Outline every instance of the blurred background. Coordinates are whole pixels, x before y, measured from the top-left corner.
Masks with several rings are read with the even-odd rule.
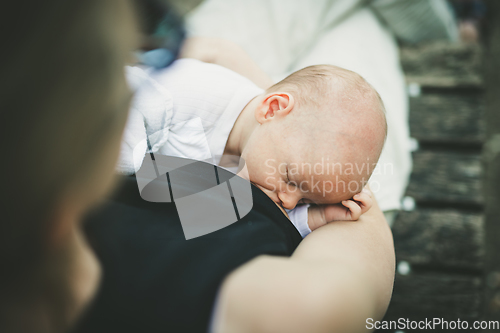
[[[409,318],[413,321],[428,318],[442,318],[446,320],[466,320],[470,322],[482,319],[485,303],[484,287],[485,232],[483,216],[485,197],[482,187],[483,167],[481,156],[482,148],[486,138],[484,89],[482,40],[487,8],[483,1],[450,1],[459,27],[459,40],[455,42],[443,41],[413,45],[401,45],[401,60],[408,87],[410,110],[409,116],[410,134],[414,140],[413,153],[413,168],[403,207],[393,227],[397,259],[397,272],[392,302],[386,319]]]

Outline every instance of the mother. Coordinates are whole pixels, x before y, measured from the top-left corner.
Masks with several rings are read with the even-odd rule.
[[[2,13],[4,48],[9,51],[2,53],[2,66],[0,107],[2,148],[6,158],[0,168],[4,179],[2,183],[0,250],[2,273],[0,277],[0,332],[65,332],[95,293],[99,278],[99,266],[82,233],[80,222],[82,214],[107,195],[113,184],[113,171],[126,118],[130,94],[125,83],[123,67],[136,43],[136,25],[130,2],[121,0],[92,0],[80,1],[54,0],[43,1],[13,2]],[[238,268],[223,280],[216,306],[214,325],[216,331],[282,331],[289,332],[322,331],[361,332],[367,317],[381,318],[390,298],[394,269],[394,255],[391,235],[377,204],[356,223],[341,223],[329,224],[307,237],[290,257],[259,256]]]

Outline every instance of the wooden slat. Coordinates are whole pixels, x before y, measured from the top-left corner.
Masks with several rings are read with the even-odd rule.
[[[450,320],[473,320],[479,318],[481,307],[482,281],[481,277],[427,272],[418,273],[412,272],[408,275],[396,275],[393,297],[387,313],[384,320],[396,320],[399,318],[408,318],[411,320],[420,320],[426,318],[442,318]]]
[[[407,195],[413,197],[416,201],[421,203],[461,205],[482,205],[484,200],[481,189],[480,178],[482,172],[480,154],[447,152],[421,151],[417,151],[413,156],[413,170],[407,191]]]
[[[407,84],[411,84],[416,83],[423,87],[442,88],[448,89],[449,88],[464,88],[483,89],[483,82],[481,77],[477,75],[472,75],[461,77],[457,76],[457,77],[450,76],[448,75],[440,76],[436,73],[430,73],[427,75],[405,75],[406,81]]]
[[[407,82],[414,82],[426,87],[441,87],[445,88],[468,87],[474,87],[478,88],[482,87],[481,64],[482,57],[480,47],[476,45],[471,45],[447,43],[442,42],[410,47],[406,47],[401,50],[401,61],[406,76]]]
[[[393,230],[397,259],[406,261],[412,264],[416,264],[442,268],[462,269],[482,269],[484,260],[483,233],[483,223],[482,214],[476,213],[466,213],[454,210],[432,209],[418,209],[411,212],[400,212],[393,226]]]
[[[485,195],[485,246],[487,254],[485,258],[486,276],[487,283],[485,290],[484,311],[483,318],[490,320],[500,320],[500,244],[499,240],[500,230],[500,156],[500,119],[499,115],[500,101],[500,2],[491,0],[484,3],[488,7],[486,20],[489,28],[484,45],[486,49],[485,70],[487,89],[486,93],[488,104],[485,114],[488,135],[484,147],[483,156],[485,173],[483,187]],[[488,330],[487,332],[498,332],[498,330]]]
[[[483,95],[477,92],[467,94],[455,92],[442,94],[434,93],[425,93],[417,97],[410,97],[410,126],[411,136],[422,142],[469,144],[479,144],[484,141],[485,131],[485,125],[483,119],[485,103]]]

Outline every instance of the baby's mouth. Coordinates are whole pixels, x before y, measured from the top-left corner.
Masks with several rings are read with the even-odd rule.
[[[273,202],[275,202],[276,205],[280,207],[280,209],[284,211],[286,209],[283,205],[283,202],[279,199],[277,199],[277,200],[273,198],[268,195],[268,197],[270,197]]]
[[[276,197],[278,198],[273,198],[272,196],[268,194],[268,191],[259,185],[253,182],[250,182],[257,187],[267,195],[276,205],[288,219],[290,219],[288,214],[283,206],[283,203],[276,194]],[[273,193],[275,192],[270,192]]]

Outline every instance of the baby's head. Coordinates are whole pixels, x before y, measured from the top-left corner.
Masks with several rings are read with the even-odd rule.
[[[375,89],[356,73],[331,65],[316,65],[299,70],[268,89],[260,98],[259,102],[254,111],[258,124],[253,131],[241,154],[246,163],[251,181],[255,183],[275,201],[291,210],[298,202],[335,203],[352,198],[355,194],[360,192],[368,180],[381,153],[387,132],[387,128],[383,103]]]

